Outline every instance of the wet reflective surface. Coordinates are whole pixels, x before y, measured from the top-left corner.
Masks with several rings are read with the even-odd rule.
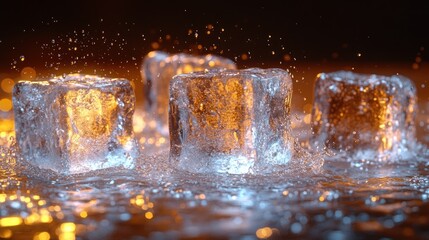
[[[156,149],[157,154],[151,157],[142,157],[136,170],[112,169],[80,175],[61,177],[48,172],[31,169],[16,162],[12,148],[4,144],[0,151],[0,238],[11,239],[197,239],[205,238],[262,239],[308,238],[327,239],[407,238],[426,239],[429,235],[429,164],[424,156],[392,163],[378,163],[325,156],[325,165],[316,172],[302,170],[268,175],[226,175],[194,174],[172,169],[168,162],[168,152],[163,144],[158,144],[159,138],[154,137],[151,147]],[[297,127],[306,128],[293,123],[303,142],[308,136]]]
[[[428,63],[427,10],[424,5],[410,2],[385,4],[381,2],[368,4],[320,1],[307,4],[303,1],[279,5],[272,2],[257,4],[188,4],[182,2],[163,4],[147,2],[77,1],[55,5],[48,1],[3,1],[0,8],[0,54],[0,239],[248,239],[266,238],[277,239],[425,239],[429,238],[428,175],[427,152],[402,161],[378,163],[335,157],[326,156],[323,167],[315,163],[315,171],[309,171],[305,167],[265,176],[244,175],[198,175],[172,169],[167,160],[168,134],[151,131],[160,124],[146,116],[136,117],[134,129],[144,154],[160,154],[154,157],[142,156],[135,171],[112,169],[69,177],[61,177],[19,165],[10,146],[13,126],[11,91],[13,84],[22,79],[32,80],[70,73],[93,74],[108,77],[118,77],[132,80],[138,102],[145,102],[148,91],[141,83],[140,71],[142,56],[153,50],[161,50],[173,53],[216,54],[233,59],[239,69],[253,67],[277,67],[290,71],[293,81],[292,111],[299,109],[298,117],[291,117],[296,136],[305,143],[309,138],[314,81],[317,73],[345,70],[369,74],[404,75],[416,82],[421,113],[416,122],[418,140],[429,146],[429,110]],[[303,154],[304,165],[322,161],[319,155]],[[368,127],[379,125],[375,118]],[[191,67],[183,66],[183,72]]]

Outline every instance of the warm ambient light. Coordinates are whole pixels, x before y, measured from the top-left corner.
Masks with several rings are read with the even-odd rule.
[[[11,93],[13,89],[14,84],[14,80],[10,78],[6,78],[2,80],[0,84],[2,90],[7,93]]]
[[[0,220],[0,226],[3,227],[7,227],[16,226],[22,224],[23,221],[21,217],[17,217],[16,216],[12,217],[8,217],[2,218]]]
[[[7,112],[11,110],[12,108],[12,101],[10,99],[6,98],[0,100],[0,111]]]
[[[35,79],[36,77],[36,70],[34,68],[28,67],[24,67],[21,71],[21,73],[20,74],[22,79],[31,80]]]

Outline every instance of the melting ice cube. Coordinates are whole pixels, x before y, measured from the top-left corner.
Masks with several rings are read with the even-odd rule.
[[[132,128],[132,116],[134,112],[135,97],[129,81],[125,79],[111,79],[92,76],[73,74],[65,77],[36,82],[22,81],[15,85],[13,96],[16,136],[18,146],[22,157],[32,164],[41,168],[50,169],[62,173],[79,173],[99,169],[120,166],[128,168],[134,167],[134,159],[138,154],[138,148],[134,139]]]
[[[355,154],[370,153],[373,157],[384,152],[399,153],[415,143],[415,127],[414,123],[416,108],[416,89],[412,81],[402,76],[388,76],[356,74],[351,72],[340,71],[331,73],[323,73],[319,74],[316,81],[314,102],[312,114],[312,125],[314,133],[312,140],[313,146],[320,146],[325,145],[332,149]]]
[[[292,141],[290,130],[290,108],[292,92],[292,82],[288,73],[280,69],[255,69],[212,71],[178,75],[173,78],[170,88],[170,158],[179,168],[196,172],[212,172],[240,174],[252,172],[259,165],[282,165],[288,163],[292,155]]]
[[[168,135],[168,115],[169,93],[169,85],[173,76],[178,74],[187,73],[209,69],[217,68],[236,69],[236,66],[234,62],[228,59],[218,56],[212,55],[196,56],[182,53],[180,54],[169,55],[166,53],[159,51],[151,51],[144,59],[141,68],[141,73],[145,88],[144,92],[145,94],[146,106],[147,112],[150,112],[157,120],[158,129],[163,135]]]

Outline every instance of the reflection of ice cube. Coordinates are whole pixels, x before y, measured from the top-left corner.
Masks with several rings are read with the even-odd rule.
[[[252,171],[252,167],[260,165],[280,165],[288,163],[292,154],[292,143],[290,133],[290,105],[292,93],[292,82],[288,73],[280,69],[255,69],[214,71],[178,75],[173,78],[170,89],[170,157],[179,167],[190,171],[209,172],[247,173]]]
[[[415,137],[415,128],[414,123],[416,103],[416,88],[410,80],[401,76],[392,76],[364,75],[341,71],[330,73],[323,73],[318,75],[315,88],[315,98],[312,115],[312,125],[314,133],[312,143],[316,146],[325,145],[334,150],[358,153],[369,152],[381,153],[385,151],[400,151],[405,147],[413,144]]]
[[[159,129],[164,135],[168,135],[168,128],[167,124],[168,120],[169,88],[169,84],[173,76],[177,74],[186,73],[205,70],[205,69],[218,68],[235,69],[236,67],[234,62],[228,59],[214,55],[196,56],[180,53],[182,54],[169,55],[166,53],[158,51],[153,51],[146,56],[141,67],[141,72],[144,84],[145,90],[144,89],[147,110],[157,119]]]
[[[37,82],[22,81],[16,84],[13,95],[13,99],[15,115],[15,125],[17,142],[22,157],[31,163],[41,168],[51,169],[63,173],[76,173],[105,168],[119,166],[130,168],[134,166],[133,158],[138,154],[138,148],[134,139],[132,128],[132,117],[134,110],[135,97],[129,81],[124,79],[111,79],[80,75],[69,75],[66,77]]]

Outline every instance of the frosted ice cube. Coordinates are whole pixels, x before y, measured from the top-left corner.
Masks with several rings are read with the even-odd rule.
[[[65,77],[36,82],[22,81],[15,85],[13,96],[15,119],[16,138],[21,156],[32,164],[41,168],[48,169],[67,174],[84,172],[99,169],[120,166],[127,168],[134,168],[134,159],[138,154],[138,150],[132,129],[132,116],[134,111],[135,97],[129,81],[125,79],[111,79],[92,76],[73,74]]]
[[[311,141],[315,147],[325,145],[332,149],[356,154],[369,153],[377,154],[385,152],[395,152],[402,151],[415,142],[415,127],[414,123],[416,104],[416,89],[412,81],[402,76],[388,76],[356,74],[351,72],[340,71],[331,73],[322,73],[318,75],[315,86],[315,97],[312,114],[312,125],[314,133]]]
[[[163,135],[168,135],[168,115],[169,93],[169,85],[171,80],[174,75],[185,73],[189,73],[197,71],[201,71],[207,69],[217,68],[236,69],[235,63],[229,59],[218,56],[212,55],[196,56],[182,53],[178,54],[170,55],[164,52],[158,51],[151,51],[144,59],[141,68],[141,72],[144,85],[145,101],[147,112],[150,112],[157,121],[158,129]]]
[[[251,172],[259,166],[270,166],[287,164],[292,156],[292,141],[290,130],[290,114],[292,91],[292,82],[288,73],[280,69],[253,69],[199,72],[191,74],[183,74],[173,77],[170,88],[170,157],[172,162],[182,169],[197,172],[213,172],[238,174]]]

